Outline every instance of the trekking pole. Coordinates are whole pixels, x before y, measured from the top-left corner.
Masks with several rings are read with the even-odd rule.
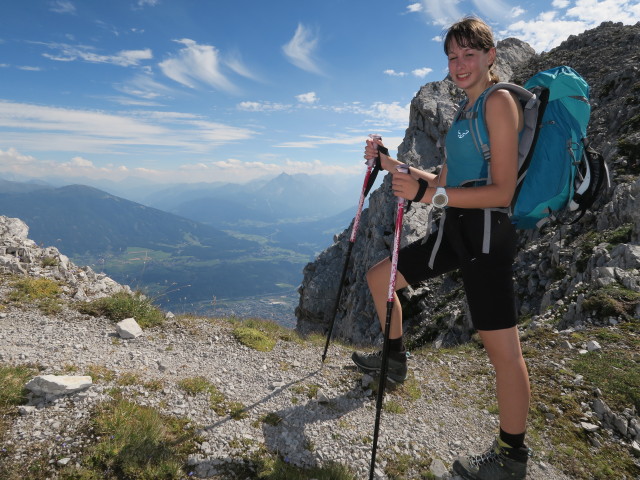
[[[376,454],[384,392],[386,384],[387,369],[388,365],[389,344],[392,310],[393,310],[395,289],[397,273],[397,265],[403,217],[405,208],[406,200],[398,196],[397,201],[397,208],[392,255],[390,279],[389,283],[387,303],[386,316],[379,382],[377,395],[376,412],[371,459],[369,480],[374,480]],[[409,173],[409,167],[405,163],[396,167],[399,172],[404,173]]]
[[[347,251],[339,284],[337,296],[331,314],[331,321],[327,335],[324,351],[322,355],[322,362],[325,363],[328,348],[330,341],[340,300],[352,250],[356,239],[356,235],[359,227],[360,219],[365,199],[369,192],[375,180],[380,169],[380,161],[379,156],[366,161],[367,168],[359,200],[357,211],[354,220],[351,232]],[[381,136],[373,134],[368,136],[373,140],[381,140]]]

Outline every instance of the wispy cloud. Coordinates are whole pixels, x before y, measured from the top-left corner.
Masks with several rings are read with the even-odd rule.
[[[385,75],[399,77],[403,77],[407,75],[406,72],[400,72],[396,71],[393,69],[388,69],[383,72]]]
[[[367,136],[362,134],[348,136],[346,135],[338,135],[334,137],[310,135],[303,135],[300,140],[281,143],[274,146],[279,148],[310,149],[316,149],[333,145],[358,147],[363,146]],[[391,149],[395,149],[403,141],[403,137],[399,136],[384,136],[383,142]]]
[[[302,140],[286,142],[276,145],[276,147],[285,148],[317,148],[328,145],[354,145],[363,144],[363,135],[353,136],[340,135],[333,137],[310,135],[301,135]]]
[[[76,14],[76,8],[74,4],[68,0],[55,0],[50,2],[50,10],[56,13],[67,14]]]
[[[457,6],[458,1],[454,0],[449,1],[433,0],[421,0],[422,7],[422,11],[427,15],[431,22],[437,25],[447,25],[458,19],[463,15],[461,10]]]
[[[81,60],[92,63],[104,63],[117,65],[125,67],[139,65],[142,61],[152,59],[153,55],[151,49],[133,50],[123,50],[112,55],[103,55],[96,53],[94,47],[80,45],[76,46],[67,44],[53,43],[42,44],[58,53],[52,54],[45,53],[42,55],[50,60],[68,62]]]
[[[151,75],[142,73],[136,75],[126,82],[115,84],[114,87],[119,91],[128,95],[145,99],[150,100],[160,97],[172,96],[173,90],[153,79]]]
[[[238,93],[238,88],[222,73],[221,68],[220,51],[212,45],[201,45],[190,39],[182,39],[174,41],[185,46],[177,54],[159,64],[162,71],[169,78],[181,84],[191,88],[196,88],[200,83],[231,93]]]
[[[300,68],[311,73],[324,74],[315,62],[314,54],[318,44],[318,37],[311,32],[308,28],[301,24],[299,24],[293,37],[289,42],[282,47],[284,53],[291,63]]]
[[[239,111],[256,112],[265,112],[284,111],[292,109],[292,105],[270,102],[243,101],[239,103],[236,107]]]
[[[159,4],[159,0],[138,0],[137,4],[139,8],[140,7],[151,6],[151,7],[155,6]]]
[[[412,75],[419,78],[424,78],[433,71],[431,68],[424,67],[422,68],[415,69],[411,71]],[[397,71],[393,69],[388,69],[383,72],[386,75],[396,77],[404,77],[408,75],[408,73],[400,71]]]
[[[413,13],[422,11],[423,7],[424,6],[420,3],[413,3],[407,6],[407,10],[409,13]]]
[[[0,144],[10,145],[27,150],[58,152],[110,153],[117,154],[122,146],[142,148],[167,154],[178,149],[184,152],[206,152],[216,146],[253,138],[257,133],[249,129],[222,124],[197,115],[176,112],[138,111],[122,114],[116,114],[85,110],[78,110],[4,101],[0,101]]]
[[[247,67],[243,61],[241,56],[239,52],[234,52],[230,54],[225,56],[224,62],[228,68],[237,74],[249,79],[258,81],[259,80],[258,76]]]
[[[472,0],[474,7],[474,11],[479,12],[484,19],[491,21],[503,21],[511,18],[512,11],[512,7],[508,2],[501,0]]]

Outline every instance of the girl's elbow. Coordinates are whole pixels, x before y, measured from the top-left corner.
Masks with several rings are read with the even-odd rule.
[[[497,202],[501,207],[509,207],[514,197],[514,193],[516,193],[512,190],[508,190],[510,191],[503,191],[498,195]]]

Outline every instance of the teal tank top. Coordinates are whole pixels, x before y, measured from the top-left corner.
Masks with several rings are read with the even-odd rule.
[[[481,179],[482,180],[474,185],[485,185],[488,174],[488,163],[483,156],[475,144],[471,130],[471,123],[468,118],[465,118],[461,109],[446,136],[445,143],[446,147],[447,169],[446,187],[458,187],[468,181]],[[484,119],[480,118],[479,124],[484,126]],[[482,117],[483,113],[481,108],[477,114]]]

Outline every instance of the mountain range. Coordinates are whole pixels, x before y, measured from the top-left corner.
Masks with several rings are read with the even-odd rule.
[[[143,290],[158,299],[158,303],[176,311],[201,311],[211,305],[212,299],[235,299],[294,291],[300,282],[304,265],[332,240],[334,234],[349,224],[354,208],[345,208],[357,200],[358,189],[352,187],[348,197],[350,179],[332,183],[328,178],[284,174],[244,184],[211,184],[156,186],[155,191],[147,186],[143,203],[129,200],[94,187],[81,184],[58,186],[42,182],[23,182],[0,180],[0,214],[22,219],[30,228],[30,237],[39,244],[56,247],[75,262],[106,273],[117,281]]]

